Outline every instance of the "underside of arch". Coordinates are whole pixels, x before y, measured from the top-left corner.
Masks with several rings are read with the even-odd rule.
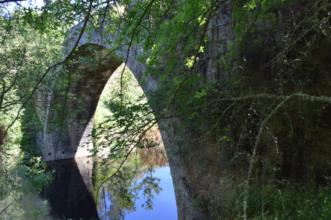
[[[109,50],[101,46],[93,44],[89,44],[79,47],[73,56],[66,64],[64,69],[58,73],[55,84],[51,92],[51,99],[47,107],[49,112],[46,116],[47,123],[38,138],[44,160],[48,161],[86,156],[91,155],[90,151],[92,147],[92,139],[91,135],[93,126],[92,119],[101,94],[104,87],[111,75],[122,62],[119,58],[109,53]]]

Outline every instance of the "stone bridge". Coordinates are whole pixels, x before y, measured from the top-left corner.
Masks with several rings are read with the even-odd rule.
[[[43,124],[38,136],[38,144],[41,149],[43,158],[47,161],[78,157],[89,156],[92,143],[91,134],[93,126],[92,119],[98,103],[99,98],[104,87],[113,72],[127,59],[126,67],[131,70],[139,82],[144,82],[140,85],[146,93],[157,88],[157,82],[150,76],[144,78],[145,65],[137,61],[137,57],[143,51],[138,46],[134,45],[130,48],[130,53],[128,53],[128,47],[124,46],[118,48],[112,52],[108,52],[115,47],[113,44],[117,38],[105,31],[104,28],[96,29],[89,27],[88,31],[85,31],[79,42],[78,48],[66,65],[66,67],[55,71],[48,81],[51,85],[46,83],[39,91],[37,101],[37,112]],[[72,50],[73,45],[77,40],[78,36],[83,24],[79,24],[71,30],[70,36],[65,45],[64,55],[68,53]]]
[[[92,119],[101,93],[110,76],[119,65],[125,61],[137,79],[148,99],[151,91],[159,91],[162,85],[157,79],[145,75],[145,63],[138,60],[138,56],[145,51],[138,45],[131,45],[128,58],[128,45],[116,45],[117,33],[107,30],[107,24],[95,29],[92,25],[88,25],[88,29],[83,35],[79,42],[78,48],[63,69],[59,68],[50,75],[38,92],[36,99],[36,110],[41,122],[37,138],[44,160],[49,161],[75,157],[88,156],[91,146]],[[213,219],[211,214],[215,211],[221,213],[226,210],[229,199],[233,195],[233,189],[247,179],[247,167],[246,156],[249,150],[244,142],[238,155],[243,156],[240,162],[232,165],[234,149],[224,144],[220,145],[215,138],[204,138],[188,126],[183,126],[179,118],[170,118],[162,121],[158,124],[169,161],[175,189],[179,219]],[[281,174],[289,180],[299,180],[303,183],[317,179],[316,172],[321,176],[330,176],[330,154],[329,150],[330,136],[330,109],[316,105],[316,109],[323,113],[319,120],[318,125],[311,116],[312,111],[307,111],[305,117],[298,117],[298,108],[286,109],[286,119],[276,121],[275,130],[283,140],[279,155],[277,143],[277,156],[282,154],[281,169]],[[258,40],[248,38],[249,42],[242,42],[248,44],[242,49],[247,50],[245,59],[248,71],[244,79],[254,83],[249,85],[259,93],[266,86],[274,85],[277,78],[272,78],[270,73],[265,74],[263,66],[275,55],[283,35],[287,37],[287,19],[293,19],[292,10],[273,10],[273,19],[277,17],[277,23],[273,20],[265,23],[259,20],[257,28]],[[231,1],[218,1],[220,6],[209,21],[207,29],[208,41],[203,59],[204,65],[203,82],[216,81],[220,84],[225,83],[226,77],[219,61],[226,52],[230,42],[234,37]],[[330,74],[325,70],[329,69],[329,55],[330,43],[325,46],[322,40],[312,55],[317,54],[316,58],[305,60],[316,69],[307,68],[309,74],[311,70],[313,76],[305,88],[313,94],[324,94],[321,85],[325,85],[325,91],[330,92],[329,84],[319,83],[328,81]],[[64,54],[69,54],[78,36],[83,24],[79,24],[73,28],[65,45]],[[265,138],[261,151],[267,151],[267,146],[275,141],[269,138]],[[233,124],[234,139],[241,140],[241,135]],[[206,130],[215,123],[202,119]],[[288,121],[290,122],[293,137],[287,134]],[[289,83],[289,91],[293,90],[293,85]],[[151,105],[152,110],[156,110],[158,106]],[[249,123],[243,122],[245,127],[251,126]],[[314,158],[325,158],[317,160],[315,165]],[[312,138],[310,143],[306,137]],[[229,164],[234,168],[228,169]],[[307,159],[300,155],[307,155]],[[306,125],[311,125],[312,130]],[[321,136],[317,135],[320,131]]]
[[[127,66],[133,73],[148,98],[149,93],[158,89],[158,80],[149,76],[144,75],[145,64],[137,59],[144,50],[138,45],[132,45],[128,54],[128,45],[115,45],[117,35],[107,30],[107,25],[97,28],[89,25],[79,42],[78,48],[64,68],[59,68],[51,74],[39,90],[36,99],[36,110],[41,122],[41,127],[36,138],[44,160],[50,161],[91,155],[89,150],[92,146],[92,131],[93,125],[92,120],[101,93],[107,81],[118,66],[125,61]],[[210,190],[220,181],[218,175],[210,174],[208,170],[201,170],[201,173],[197,172],[199,164],[194,161],[213,163],[217,165],[218,161],[211,161],[215,156],[213,149],[208,150],[203,143],[194,142],[194,146],[200,144],[205,147],[195,147],[196,150],[189,150],[184,154],[178,154],[184,143],[190,148],[193,140],[189,128],[177,135],[177,128],[180,123],[179,119],[173,118],[162,121],[158,124],[168,157],[175,188],[178,212],[184,215],[179,219],[203,219],[202,212],[198,207],[192,208],[194,198],[201,192],[208,200]],[[225,52],[226,46],[232,35],[232,29],[230,19],[231,12],[226,4],[209,22],[208,33],[210,40],[208,47],[208,58],[207,79],[214,80],[216,72],[215,65],[216,59],[219,54]],[[65,46],[64,54],[68,54],[76,41],[82,26],[82,22],[72,29]],[[150,106],[153,108],[158,106]]]

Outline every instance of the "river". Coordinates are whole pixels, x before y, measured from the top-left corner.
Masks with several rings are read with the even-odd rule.
[[[116,163],[105,167],[98,159],[88,158],[81,158],[77,159],[63,160],[48,163],[49,167],[54,170],[54,178],[51,184],[44,188],[42,193],[42,197],[47,200],[50,207],[49,219],[89,219],[112,220],[177,220],[177,210],[174,189],[170,169],[166,163],[150,165],[146,166],[146,164],[140,162],[136,163],[131,160],[116,175],[110,178],[106,177],[117,171]]]

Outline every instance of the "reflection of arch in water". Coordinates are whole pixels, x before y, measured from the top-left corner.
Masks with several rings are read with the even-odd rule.
[[[51,207],[51,216],[57,219],[98,219],[96,204],[91,193],[92,187],[92,182],[91,182],[93,162],[92,158],[80,158],[75,160],[73,159],[49,162],[48,165],[55,170],[54,179],[51,184],[45,187],[42,193],[42,196],[47,199]]]

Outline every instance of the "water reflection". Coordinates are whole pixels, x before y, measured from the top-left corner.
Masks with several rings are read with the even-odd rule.
[[[99,217],[103,220],[117,219],[134,220],[140,219],[149,220],[168,220],[177,219],[177,212],[174,191],[169,166],[156,168],[152,171],[145,172],[143,176],[132,184],[129,188],[127,195],[134,195],[132,197],[126,198],[127,203],[117,200],[120,198],[112,197],[111,193],[107,190],[108,183],[102,188],[98,203]],[[134,202],[128,202],[133,197]],[[123,207],[119,208],[122,204]],[[122,197],[121,200],[126,197]]]
[[[153,204],[153,209],[146,211],[143,207],[144,202],[143,192],[141,191],[139,192],[138,199],[136,202],[136,207],[137,207],[136,211],[128,214],[125,219],[128,220],[138,219],[153,220],[157,219],[160,220],[164,220],[177,219],[177,212],[175,196],[174,191],[173,184],[170,172],[170,168],[168,166],[166,167],[156,168],[155,171],[154,176],[160,180],[159,187],[162,188],[161,192],[156,196],[154,197]]]
[[[98,160],[89,158],[82,158],[74,160],[63,160],[50,163],[48,164],[56,171],[54,179],[51,185],[45,188],[42,194],[48,200],[51,207],[51,215],[56,219],[100,219],[104,220],[141,219],[147,220],[164,219],[170,220],[177,219],[177,213],[175,195],[170,170],[166,163],[166,159],[160,159],[160,154],[156,157],[151,157],[151,160],[145,160],[146,152],[138,152],[138,158],[131,158],[115,176],[108,178],[108,176],[116,171],[118,163],[112,162],[106,165]]]
[[[91,181],[91,176],[85,174],[90,171],[81,172],[80,172],[79,165],[88,169],[89,166],[84,166],[91,163],[90,159],[86,158],[85,160],[83,159],[76,161],[71,159],[69,160],[63,160],[52,162],[48,164],[55,171],[54,178],[53,182],[43,190],[42,195],[44,197],[47,199],[51,207],[51,214],[54,218],[67,219],[69,218],[74,219],[98,219],[96,205],[90,190],[88,187],[87,183]]]

